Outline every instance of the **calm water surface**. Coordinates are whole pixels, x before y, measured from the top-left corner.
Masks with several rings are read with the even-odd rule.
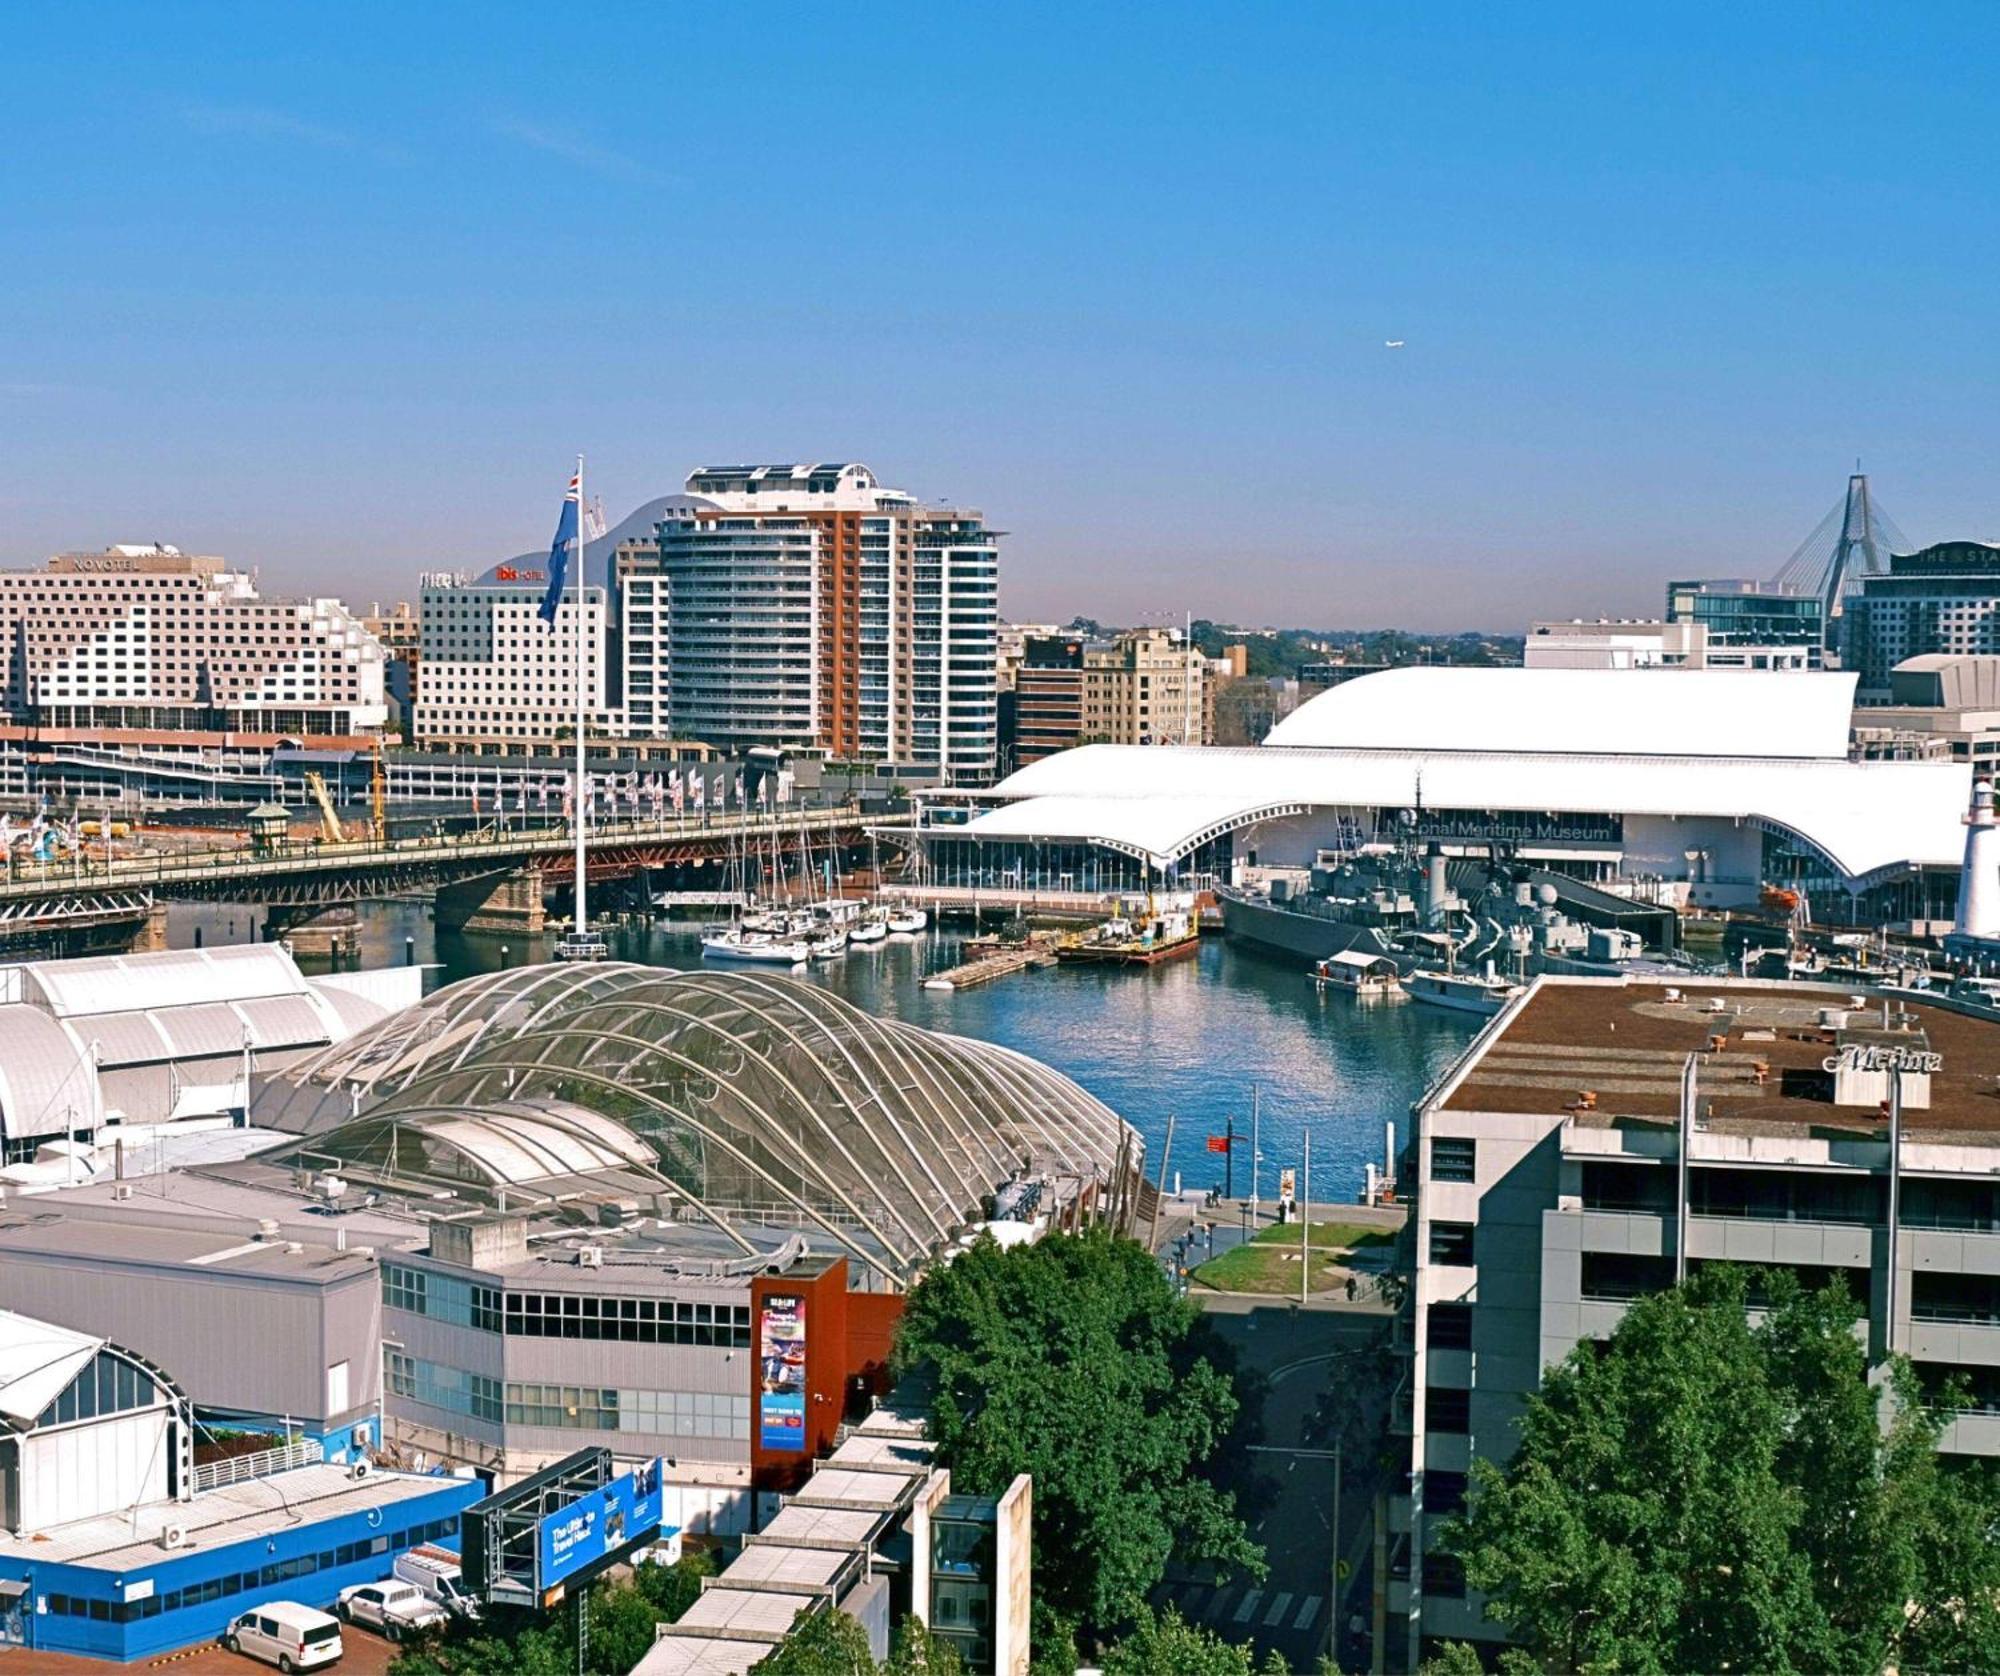
[[[1177,1118],[1169,1175],[1179,1172],[1186,1186],[1224,1185],[1224,1159],[1203,1146],[1231,1112],[1247,1136],[1254,1083],[1261,1087],[1261,1192],[1274,1193],[1277,1168],[1300,1162],[1303,1127],[1312,1125],[1314,1197],[1350,1199],[1360,1190],[1364,1162],[1381,1160],[1385,1120],[1406,1124],[1410,1103],[1472,1037],[1478,1020],[1409,1003],[1369,1004],[1317,991],[1299,963],[1262,954],[1220,937],[1206,939],[1197,957],[1150,969],[1068,966],[1011,976],[965,993],[925,992],[923,977],[956,963],[959,932],[947,929],[911,943],[889,943],[811,967],[805,976],[871,1012],[994,1042],[1034,1056],[1069,1075],[1131,1121],[1147,1140],[1149,1173],[1156,1172],[1170,1114]],[[426,906],[400,901],[362,906],[362,965],[401,963],[408,938],[417,961],[440,963],[439,982],[489,970],[529,958],[523,941],[436,933]],[[613,953],[622,959],[671,968],[700,967],[699,927],[680,923],[612,928]],[[199,923],[208,943],[247,939],[251,915],[239,907],[176,909],[172,941],[185,947]],[[1248,1141],[1237,1147],[1235,1190],[1248,1193]]]

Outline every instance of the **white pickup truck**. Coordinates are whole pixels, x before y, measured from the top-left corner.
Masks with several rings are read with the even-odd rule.
[[[447,1613],[433,1599],[411,1584],[391,1579],[380,1582],[350,1586],[340,1592],[335,1610],[343,1621],[377,1629],[393,1642],[446,1621]]]

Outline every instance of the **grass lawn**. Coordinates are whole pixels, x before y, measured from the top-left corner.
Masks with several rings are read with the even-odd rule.
[[[1194,1269],[1192,1281],[1215,1290],[1280,1296],[1298,1294],[1301,1228],[1273,1225],[1259,1230],[1250,1243],[1222,1253]],[[1326,1291],[1340,1285],[1351,1254],[1359,1249],[1389,1244],[1394,1236],[1389,1231],[1334,1222],[1315,1222],[1310,1225],[1310,1291]]]

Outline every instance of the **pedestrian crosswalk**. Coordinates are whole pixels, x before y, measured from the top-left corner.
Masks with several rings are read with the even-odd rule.
[[[1314,1627],[1324,1606],[1324,1596],[1235,1585],[1215,1588],[1206,1584],[1169,1585],[1165,1601],[1174,1605],[1185,1619],[1224,1633],[1227,1639],[1239,1639],[1239,1632],[1276,1635],[1305,1633]]]

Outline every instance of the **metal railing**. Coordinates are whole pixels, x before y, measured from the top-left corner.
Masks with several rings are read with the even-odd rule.
[[[198,1493],[256,1480],[301,1467],[324,1463],[325,1453],[321,1441],[308,1439],[275,1448],[231,1456],[218,1461],[197,1465],[193,1470],[194,1489]]]

